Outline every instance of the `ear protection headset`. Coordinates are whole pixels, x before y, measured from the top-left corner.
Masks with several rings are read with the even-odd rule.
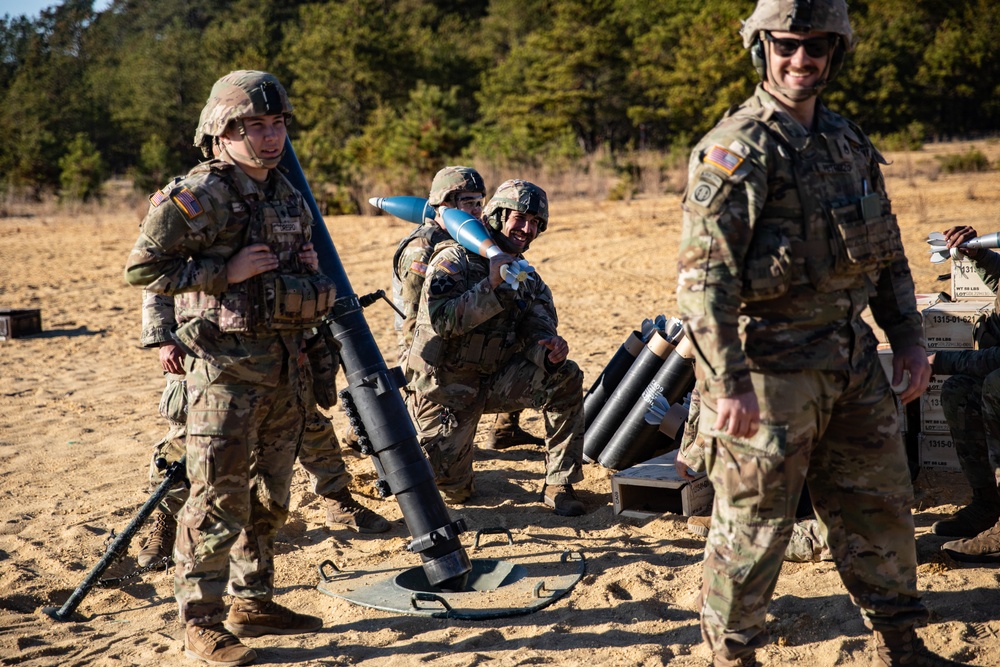
[[[812,18],[813,8],[812,0],[794,0],[788,31],[795,33],[807,33],[813,30],[813,22]],[[750,47],[750,51],[752,64],[762,81],[766,81],[767,66],[766,51],[764,46],[763,31],[758,31]],[[830,81],[840,70],[845,60],[846,50],[843,36],[837,34],[837,43],[831,56],[826,81]]]

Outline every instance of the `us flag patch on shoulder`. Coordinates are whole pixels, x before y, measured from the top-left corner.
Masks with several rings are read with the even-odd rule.
[[[193,219],[204,212],[204,210],[197,198],[190,190],[184,188],[176,194],[172,196],[173,201],[177,204],[189,219]]]
[[[438,266],[444,271],[450,275],[454,275],[460,272],[460,268],[452,262],[447,260],[442,260]]]
[[[744,158],[726,148],[719,145],[713,145],[703,158],[703,162],[717,167],[731,176],[743,162]]]
[[[167,195],[161,190],[158,190],[151,195],[150,195],[148,199],[153,207],[157,207],[167,199]]]
[[[427,264],[419,261],[414,261],[409,268],[410,272],[425,276],[427,269]]]

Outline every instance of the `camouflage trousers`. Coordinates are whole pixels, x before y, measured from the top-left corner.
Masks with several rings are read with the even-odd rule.
[[[227,376],[200,359],[192,359],[188,365],[187,475],[191,484],[189,497],[178,516],[178,530],[175,548],[175,593],[182,621],[206,626],[224,619],[223,595],[228,584],[234,596],[269,601],[273,595],[275,535],[288,516],[294,459],[305,427],[304,386],[298,376],[282,380],[275,388],[254,384],[229,384]]]
[[[707,540],[703,580],[701,625],[704,638],[716,655],[733,661],[768,643],[765,616],[793,529],[795,513],[804,484],[808,485],[821,530],[845,586],[870,627],[881,630],[909,628],[925,619],[927,613],[916,590],[916,553],[912,513],[913,495],[904,447],[899,433],[897,404],[880,367],[876,362],[860,374],[808,370],[779,374],[751,373],[761,412],[761,428],[753,438],[735,438],[713,429],[717,416],[716,404],[703,383],[700,430],[707,447],[706,464],[715,492],[712,524]]]
[[[941,393],[942,405],[961,467],[972,489],[1000,487],[1000,371],[994,371],[982,379],[964,375],[953,375],[943,383]]]
[[[328,498],[332,497],[348,486],[351,481],[333,425],[330,419],[320,411],[314,400],[307,400],[305,429],[298,455],[298,461],[310,476],[315,494]],[[154,447],[149,473],[150,494],[163,482],[165,471],[156,466],[156,459],[164,459],[168,465],[180,459],[186,451],[186,427],[187,405],[183,376],[167,374],[167,385],[161,398],[160,413],[168,420],[169,428],[167,433]],[[172,488],[161,502],[160,509],[164,512],[176,516],[188,497],[188,488],[182,483]]]
[[[460,408],[445,408],[416,393],[408,404],[417,432],[418,438],[431,464],[438,488],[445,493],[464,491],[471,488],[473,481],[473,442],[481,415],[513,412],[528,408],[542,410],[545,426],[546,468],[545,483],[549,485],[571,484],[583,480],[581,465],[582,460],[584,423],[582,386],[583,374],[575,362],[568,360],[552,374],[518,355],[496,374],[479,379],[479,390],[473,393],[473,402]]]

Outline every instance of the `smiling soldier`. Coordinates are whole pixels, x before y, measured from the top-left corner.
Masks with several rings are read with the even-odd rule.
[[[421,295],[412,345],[405,363],[416,396],[412,411],[423,447],[431,463],[439,489],[449,503],[465,503],[473,496],[473,441],[480,416],[531,408],[543,410],[545,422],[546,474],[541,500],[561,516],[579,516],[585,512],[571,485],[583,479],[581,468],[583,437],[582,372],[568,356],[568,343],[557,334],[557,317],[550,290],[536,273],[517,289],[511,288],[501,279],[501,268],[524,254],[535,239],[549,227],[547,197],[540,187],[520,179],[503,182],[485,208],[486,226],[503,252],[488,260],[449,240],[438,244],[429,263]]]
[[[875,634],[878,665],[948,666],[958,664],[927,651],[913,629],[928,616],[917,592],[912,487],[897,420],[898,404],[876,356],[876,338],[859,316],[868,304],[893,346],[895,385],[908,370],[911,382],[899,398],[905,403],[918,397],[928,384],[929,370],[912,278],[880,169],[885,161],[857,126],[826,108],[817,97],[840,68],[854,41],[844,0],[760,0],[741,32],[761,81],[754,95],[713,128],[692,152],[679,263],[678,302],[697,353],[698,388],[702,398],[700,432],[715,499],[704,564],[701,628],[717,667],[755,666],[755,651],[769,641],[764,620],[792,531],[799,496],[807,484],[822,531],[846,587]]]

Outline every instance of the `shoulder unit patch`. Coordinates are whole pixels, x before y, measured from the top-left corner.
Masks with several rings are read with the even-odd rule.
[[[718,145],[713,145],[705,155],[703,159],[704,163],[710,164],[720,169],[731,176],[743,162],[745,158],[722,146]]]
[[[171,197],[174,202],[185,214],[189,219],[193,219],[202,214],[204,210],[197,198],[188,188],[183,188],[177,193]]]
[[[690,199],[699,205],[707,207],[711,203],[722,186],[724,182],[720,176],[707,170],[702,170],[697,181],[690,191]]]

